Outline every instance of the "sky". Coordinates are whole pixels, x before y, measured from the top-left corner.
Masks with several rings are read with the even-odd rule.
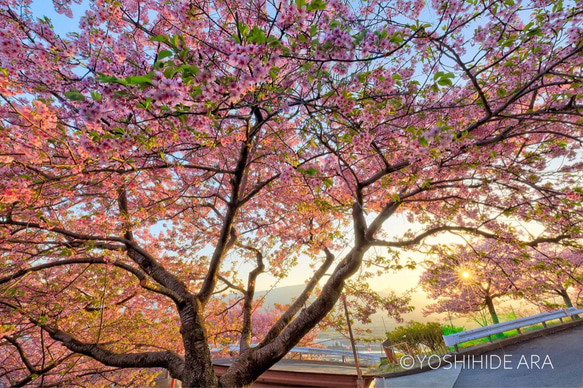
[[[55,28],[55,32],[59,35],[74,31],[78,25],[79,19],[87,8],[87,6],[85,5],[72,4],[73,17],[72,19],[57,13],[54,9],[52,0],[33,0],[31,6],[31,10],[34,16],[39,17],[46,16],[50,18]]]

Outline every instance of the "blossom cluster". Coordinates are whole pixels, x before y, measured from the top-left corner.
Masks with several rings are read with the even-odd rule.
[[[32,193],[28,185],[29,183],[24,177],[15,177],[9,178],[10,175],[2,171],[8,169],[5,167],[0,170],[0,186],[0,203],[11,203],[19,201],[22,202],[26,202],[31,198]]]
[[[174,106],[181,103],[184,103],[187,95],[183,81],[180,77],[166,78],[161,72],[157,71],[152,79],[153,86],[149,88],[145,94],[146,97],[152,98],[154,106]]]
[[[276,26],[281,29],[285,29],[292,26],[299,28],[302,28],[305,24],[307,16],[306,6],[305,5],[298,8],[294,3],[286,5],[282,5],[281,9],[276,21]]]
[[[315,59],[324,60],[328,58],[328,56],[332,57],[337,60],[351,60],[355,58],[354,51],[356,46],[354,42],[354,38],[350,35],[349,31],[338,26],[326,32],[320,37],[319,42],[320,46],[315,52]],[[325,47],[330,46],[330,49]]]
[[[115,153],[126,153],[130,150],[134,143],[134,142],[130,134],[126,133],[115,138],[110,136],[99,139],[91,140],[86,134],[80,135],[79,142],[82,148],[80,151],[87,154],[87,156],[100,157],[107,157]]]

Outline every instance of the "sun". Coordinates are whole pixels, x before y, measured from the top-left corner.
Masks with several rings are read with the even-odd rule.
[[[471,275],[470,274],[468,271],[463,271],[461,274],[462,278],[466,279],[470,278]]]

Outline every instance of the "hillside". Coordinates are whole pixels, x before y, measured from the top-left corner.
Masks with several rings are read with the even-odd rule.
[[[275,288],[270,291],[261,291],[256,293],[256,299],[264,297],[264,308],[272,306],[276,303],[285,304],[291,303],[304,289],[304,285],[288,286]],[[371,317],[371,323],[366,325],[356,323],[356,327],[366,328],[372,330],[371,336],[382,337],[386,331],[391,330],[399,325],[395,319],[388,317],[386,313],[378,312]],[[412,295],[411,304],[416,308],[413,312],[403,315],[404,321],[409,321],[413,320],[423,322],[439,320],[443,320],[444,316],[438,316],[434,315],[430,317],[425,317],[422,313],[423,307],[431,302],[423,292],[417,292]],[[382,295],[387,295],[392,291],[388,288],[378,292]]]

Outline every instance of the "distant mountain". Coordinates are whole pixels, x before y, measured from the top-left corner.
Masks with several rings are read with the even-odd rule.
[[[255,293],[255,299],[258,300],[261,298],[264,298],[264,308],[272,306],[276,303],[283,304],[289,304],[293,302],[301,293],[304,289],[306,285],[300,284],[301,285],[296,285],[280,287],[275,288],[271,290],[265,291],[259,291]]]
[[[260,291],[256,293],[256,299],[264,298],[264,308],[268,308],[276,303],[283,304],[289,304],[299,296],[306,285],[294,285],[292,286],[278,287],[268,291]],[[411,305],[416,308],[413,312],[403,315],[403,320],[408,321],[414,320],[422,322],[435,321],[441,321],[446,317],[443,315],[439,316],[435,315],[428,317],[423,316],[423,308],[431,302],[423,292],[417,292],[412,294]],[[399,325],[395,319],[391,318],[385,313],[379,311],[371,317],[371,323],[366,325],[356,323],[355,327],[367,328],[372,331],[371,335],[377,337],[384,337],[385,333],[393,329]],[[383,290],[379,291],[379,295],[389,295],[392,289],[388,288]]]

